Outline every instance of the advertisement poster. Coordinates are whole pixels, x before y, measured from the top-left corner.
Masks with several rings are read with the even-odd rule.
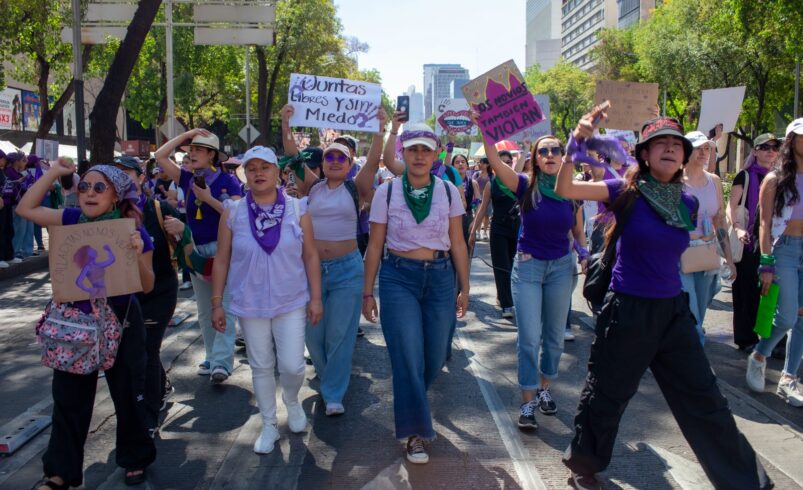
[[[544,115],[533,95],[528,89],[522,75],[513,60],[509,60],[466,84],[461,88],[471,107],[479,113],[478,123],[488,143],[497,143],[525,130],[544,120]]]
[[[20,90],[11,88],[7,88],[0,91],[0,130],[11,130],[22,131],[22,94]]]
[[[41,106],[38,95],[29,91],[22,91],[23,128],[26,131],[30,131],[34,132],[38,130],[39,124],[41,117]]]
[[[294,106],[295,111],[289,122],[291,126],[339,129],[349,131],[377,132],[379,124],[376,117],[381,106],[381,85],[366,82],[304,74],[291,74],[289,87],[288,103]]]

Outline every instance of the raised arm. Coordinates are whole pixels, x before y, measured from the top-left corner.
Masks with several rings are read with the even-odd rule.
[[[158,149],[154,155],[157,163],[163,172],[167,174],[169,178],[178,184],[181,172],[181,168],[177,163],[170,159],[170,155],[180,146],[188,140],[192,140],[197,134],[206,137],[211,136],[210,132],[204,129],[196,128],[175,137],[164,144]]]
[[[558,195],[567,199],[600,201],[607,202],[610,198],[607,186],[604,182],[592,182],[578,181],[573,178],[574,168],[571,156],[572,150],[568,148],[558,173],[555,190]],[[573,138],[578,141],[592,136],[594,128],[594,120],[598,117],[605,117],[605,113],[595,107],[595,110],[581,118],[573,132]],[[571,142],[566,146],[571,146]]]
[[[395,175],[400,175],[404,173],[406,167],[404,162],[396,159],[396,154],[395,150],[399,129],[402,123],[400,119],[406,113],[400,112],[395,112],[391,122],[391,130],[385,143],[383,157],[386,167]]]
[[[361,202],[370,202],[373,196],[373,185],[379,166],[378,166],[383,147],[383,139],[386,129],[387,115],[384,109],[380,108],[377,117],[379,121],[379,131],[373,135],[371,146],[367,155],[365,163],[354,178]]]
[[[294,113],[294,107],[290,104],[286,104],[281,110],[281,118],[282,142],[285,155],[292,156],[297,155],[299,151],[290,129],[289,121]]]
[[[52,209],[42,205],[43,200],[49,191],[53,183],[57,181],[60,177],[72,174],[75,169],[74,164],[68,162],[62,159],[60,159],[41,177],[28,189],[16,207],[16,213],[20,216],[41,226],[61,225],[62,221],[63,209]]]

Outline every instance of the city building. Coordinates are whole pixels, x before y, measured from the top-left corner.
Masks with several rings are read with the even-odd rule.
[[[424,73],[424,77],[423,81],[425,118],[429,118],[433,112],[438,100],[451,97],[451,84],[452,80],[470,80],[469,71],[458,64],[423,64]]]
[[[467,79],[455,79],[450,82],[450,97],[453,99],[466,99],[462,91],[463,86],[471,80]]]
[[[592,69],[594,64],[591,58],[591,51],[598,41],[597,32],[603,28],[617,28],[619,19],[619,9],[616,0],[562,0],[561,13],[561,37],[562,41],[561,56],[584,70]]]
[[[618,28],[626,28],[634,24],[647,19],[653,9],[660,5],[661,0],[617,0],[618,6]]]
[[[537,64],[543,70],[549,69],[556,64],[561,55],[561,0],[526,0],[526,34],[525,57],[525,69]]]
[[[422,93],[416,91],[414,85],[411,85],[406,93],[410,97],[409,118],[409,122],[425,122],[424,109],[424,97]]]

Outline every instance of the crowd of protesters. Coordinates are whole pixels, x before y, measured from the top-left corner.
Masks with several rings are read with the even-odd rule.
[[[575,435],[563,458],[577,488],[599,488],[595,474],[608,467],[622,413],[649,366],[705,473],[718,488],[768,488],[772,485],[749,443],[738,430],[705,355],[704,317],[725,277],[733,284],[733,343],[750,353],[745,382],[753,391],[764,392],[766,358],[785,345],[785,366],[776,393],[796,408],[803,405],[796,377],[803,354],[803,273],[803,118],[791,122],[784,136],[759,135],[725,199],[721,179],[709,170],[716,143],[702,132],[685,133],[679,122],[663,116],[644,123],[636,145],[595,131],[605,109],[599,107],[581,119],[566,142],[547,134],[529,145],[528,152],[501,151],[485,141],[485,156],[473,162],[449,140],[445,145],[425,123],[404,123],[403,114],[378,114],[379,129],[360,163],[358,139],[342,135],[324,148],[298,148],[289,125],[294,107],[282,108],[282,149],[254,146],[238,159],[227,156],[215,134],[201,128],[188,131],[163,144],[149,161],[126,156],[79,172],[68,157],[47,163],[34,155],[0,152],[0,269],[45,251],[41,228],[128,217],[137,223],[130,245],[137,255],[143,293],[108,298],[111,313],[124,328],[114,366],[105,370],[118,420],[116,463],[125,469],[125,484],[142,483],[155,458],[160,419],[174,390],[158,356],[181,289],[192,289],[205,350],[196,372],[220,386],[232,375],[236,345],[245,345],[263,426],[253,445],[257,454],[271,453],[278,438],[276,367],[290,432],[306,431],[308,418],[298,398],[307,362],[314,366],[327,417],[344,415],[360,318],[381,324],[392,368],[395,431],[411,464],[428,463],[428,442],[435,438],[427,392],[449,358],[456,323],[469,310],[469,265],[478,240],[488,240],[500,317],[517,322],[518,383],[522,398],[517,422],[522,431],[537,430],[536,412],[552,416],[559,410],[549,390],[557,380],[565,341],[574,339],[570,326],[571,296],[591,262],[615,248],[607,294],[592,301],[597,335],[575,421]],[[53,426],[39,488],[60,489],[83,484],[83,453],[98,374],[55,371]],[[753,330],[759,303],[774,282],[781,289],[771,336],[759,339]],[[96,309],[95,299],[65,306],[89,313]]]

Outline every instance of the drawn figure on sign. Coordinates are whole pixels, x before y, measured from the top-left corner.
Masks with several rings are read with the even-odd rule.
[[[103,247],[109,257],[105,261],[101,262],[96,262],[99,253],[92,247],[88,245],[83,246],[76,251],[73,258],[74,262],[81,270],[76,280],[76,286],[88,293],[92,299],[106,297],[105,273],[105,269],[113,264],[116,259],[109,245],[105,244]],[[90,287],[85,286],[88,279]]]
[[[374,108],[366,112],[362,112],[358,113],[355,117],[355,123],[358,127],[362,128],[366,126],[370,122],[376,118],[378,112],[378,108]]]

